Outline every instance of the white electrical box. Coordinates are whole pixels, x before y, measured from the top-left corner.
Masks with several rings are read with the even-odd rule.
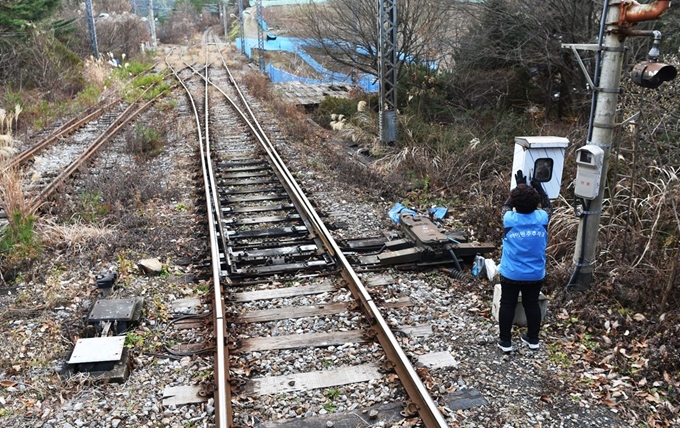
[[[602,148],[594,145],[586,145],[576,151],[576,158],[577,170],[576,177],[574,181],[574,190],[575,196],[590,200],[595,199],[599,192],[604,156],[604,152]]]
[[[533,177],[541,182],[546,193],[551,200],[558,197],[560,191],[564,161],[564,153],[569,144],[569,140],[563,137],[549,136],[524,136],[515,138],[515,145],[511,181],[511,190],[517,185],[515,175],[518,170],[522,170],[523,175],[527,177],[527,185]]]

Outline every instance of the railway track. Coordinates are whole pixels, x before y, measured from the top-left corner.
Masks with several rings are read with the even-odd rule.
[[[216,343],[214,378],[216,423],[219,427],[251,425],[255,422],[321,414],[329,395],[345,396],[347,404],[333,410],[352,410],[351,396],[373,396],[375,404],[387,401],[404,402],[400,417],[417,417],[425,427],[448,427],[445,418],[415,369],[381,312],[410,305],[407,297],[389,301],[381,297],[374,299],[350,264],[286,166],[236,84],[216,43],[205,43],[204,59],[200,64],[185,62],[179,52],[165,61],[186,91],[194,112],[200,147],[212,261],[214,339]],[[348,350],[346,357],[339,359],[331,353],[342,346]]]
[[[85,165],[106,143],[152,105],[159,97],[146,101],[141,98],[128,105],[120,100],[116,100],[102,104],[87,111],[82,115],[69,120],[11,159],[3,166],[3,170],[17,169],[21,171],[22,186],[27,212],[36,212],[64,181]],[[7,214],[0,207],[0,229],[5,227]]]

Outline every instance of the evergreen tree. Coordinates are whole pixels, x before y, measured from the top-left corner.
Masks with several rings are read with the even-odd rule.
[[[61,0],[4,0],[0,5],[0,30],[11,31],[17,30],[24,26],[27,22],[32,22],[39,21],[52,15],[60,5]]]

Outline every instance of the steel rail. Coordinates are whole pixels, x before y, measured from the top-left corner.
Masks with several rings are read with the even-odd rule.
[[[75,117],[71,119],[33,146],[23,151],[9,161],[4,167],[8,169],[19,165],[25,162],[33,156],[33,155],[51,144],[59,138],[74,131],[86,123],[100,116],[114,105],[120,101],[116,100],[104,106],[95,108],[94,110],[83,117]]]
[[[170,65],[168,58],[172,51],[166,56],[166,64],[185,91],[193,109],[198,137],[201,156],[202,171],[208,216],[208,224],[212,264],[213,292],[213,319],[216,338],[216,357],[214,380],[216,384],[215,395],[215,405],[216,427],[226,428],[232,426],[231,391],[227,384],[229,378],[228,363],[228,357],[226,349],[226,325],[224,317],[224,302],[222,295],[220,279],[219,250],[218,239],[215,225],[216,221],[215,216],[219,211],[216,204],[214,191],[216,187],[212,175],[212,169],[207,141],[207,135],[204,140],[199,114],[193,97],[189,89],[181,78],[175,68]],[[206,134],[208,129],[207,56],[206,54],[205,119]]]
[[[220,52],[223,64],[233,85],[246,108],[250,117],[246,122],[252,121],[257,127],[257,136],[274,165],[282,173],[284,186],[291,189],[290,195],[293,200],[297,200],[303,208],[302,210],[311,220],[315,229],[329,249],[339,261],[343,277],[348,283],[353,296],[361,302],[364,311],[381,344],[399,377],[425,426],[429,428],[446,428],[448,424],[416,372],[369,293],[312,205],[290,172],[260,125],[244,96],[240,90],[223,57]]]
[[[107,129],[104,133],[99,136],[84,152],[43,189],[42,189],[38,195],[31,200],[29,207],[29,212],[36,212],[48,197],[53,193],[56,188],[97,152],[102,145],[115,135],[134,118],[145,110],[163,94],[161,93],[131,113],[136,104],[132,104],[122,113],[116,119]]]

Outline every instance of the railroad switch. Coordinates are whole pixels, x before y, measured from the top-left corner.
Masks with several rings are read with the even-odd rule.
[[[477,255],[488,253],[495,250],[495,246],[487,243],[468,243],[466,234],[458,231],[446,231],[435,225],[430,218],[407,212],[403,212],[399,215],[400,233],[383,238],[370,238],[363,240],[356,240],[348,243],[349,249],[358,252],[375,250],[378,244],[382,243],[382,247],[377,253],[359,256],[358,260],[362,266],[373,265],[387,266],[398,265],[412,265],[419,267],[454,263],[458,271],[461,270],[460,263]]]

